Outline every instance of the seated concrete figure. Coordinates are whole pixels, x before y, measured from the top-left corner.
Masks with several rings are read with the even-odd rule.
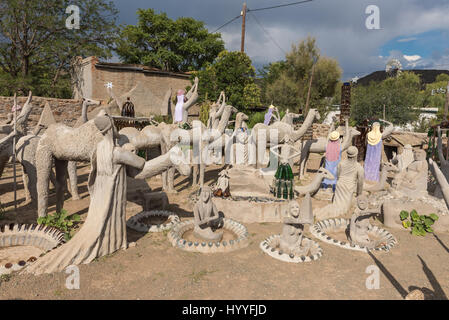
[[[426,158],[426,152],[423,150],[414,150],[414,161],[403,171],[397,174],[394,179],[393,183],[394,193],[398,195],[402,194],[407,195],[414,198],[423,196],[427,195],[427,186],[428,168],[428,164]]]
[[[228,197],[230,196],[229,185],[229,175],[227,170],[225,169],[220,172],[216,187],[214,192],[214,196],[219,197]]]
[[[221,241],[223,234],[222,232],[215,232],[211,229],[219,228],[222,224],[222,220],[216,207],[213,203],[212,198],[212,190],[208,186],[204,186],[201,192],[199,201],[195,204],[194,209],[194,216],[195,226],[193,232],[196,237],[206,240],[211,241]]]
[[[368,209],[368,198],[364,195],[360,195],[357,199],[357,206],[351,218],[349,229],[349,239],[351,244],[366,247],[369,249],[375,248],[378,244],[379,241],[372,240],[369,236],[369,232],[372,228],[369,219],[371,216],[379,214],[379,209],[372,210]]]
[[[297,201],[293,200],[290,201],[288,207],[288,215],[283,218],[283,227],[279,244],[281,252],[297,255],[306,255],[311,247],[302,245],[304,225],[313,223],[313,215],[310,194],[307,194],[303,202],[300,207]]]

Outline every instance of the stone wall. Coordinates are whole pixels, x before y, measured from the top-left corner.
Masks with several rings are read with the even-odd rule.
[[[172,98],[174,98],[178,89],[183,89],[191,85],[189,74],[181,73],[166,72],[145,66],[135,65],[128,65],[116,63],[105,63],[101,62],[95,56],[79,60],[78,70],[75,74],[74,84],[76,84],[74,90],[74,96],[78,98],[82,96],[106,102],[110,99],[105,83],[113,83],[113,91],[116,96],[121,96],[127,93],[134,88],[131,99],[135,107],[136,116],[162,115],[166,115],[170,113],[166,104],[163,103],[163,99],[168,90],[172,88]]]
[[[330,126],[326,124],[314,123],[313,126],[313,138],[316,139],[322,137],[327,137],[329,132]]]
[[[37,124],[45,104],[48,101],[53,112],[56,121],[59,122],[64,123],[70,126],[74,125],[77,120],[81,115],[81,101],[70,99],[60,99],[41,97],[33,96],[32,101],[33,109],[29,118],[29,126],[32,127]],[[8,97],[0,96],[0,122],[6,120],[7,114],[10,112],[13,105],[13,97]],[[18,104],[23,106],[26,101],[27,97],[17,97]]]

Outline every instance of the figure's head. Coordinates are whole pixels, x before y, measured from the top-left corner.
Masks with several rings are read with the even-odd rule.
[[[398,185],[399,185],[399,181],[397,179],[393,179],[391,183],[391,185],[393,189],[397,189]]]
[[[124,143],[126,144],[122,145],[123,146],[121,147],[127,151],[131,152],[135,154],[137,154],[137,150],[135,146],[133,144],[129,143]]]
[[[207,186],[203,186],[202,190],[201,191],[200,198],[201,196],[201,201],[205,203],[209,201],[209,199],[211,199],[212,192],[211,188]]]
[[[368,199],[365,195],[361,195],[357,197],[357,205],[360,210],[366,210],[368,207]]]
[[[180,88],[177,92],[177,96],[180,96],[185,94],[185,90],[181,89]]]
[[[358,151],[358,149],[354,146],[350,146],[347,150],[347,155],[348,159],[357,159]]]
[[[103,135],[107,133],[108,131],[112,129],[113,125],[112,119],[107,115],[105,114],[106,115],[97,116],[94,120],[94,124]]]
[[[422,161],[426,160],[426,152],[424,150],[420,149],[414,151],[414,160],[417,161]]]
[[[333,131],[330,135],[329,139],[331,140],[329,141],[337,141],[340,137],[340,133],[337,131]]]
[[[292,199],[289,203],[289,207],[288,205],[290,215],[295,218],[297,218],[299,216],[300,212],[300,207],[297,201],[293,200]]]

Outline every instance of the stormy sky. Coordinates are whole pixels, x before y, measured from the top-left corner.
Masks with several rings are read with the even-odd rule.
[[[297,2],[299,0],[245,0],[250,11],[247,16],[245,50],[252,60],[257,69],[267,63],[284,59],[285,53],[291,50],[291,46],[310,35],[316,38],[322,55],[337,59],[344,72],[342,81],[356,77],[360,77],[376,70],[384,70],[386,62],[393,57],[400,60],[404,69],[421,68],[449,69],[449,0],[316,0],[301,4],[260,11],[256,9]],[[205,22],[206,27],[212,32],[239,14],[244,0],[114,0],[119,12],[119,24],[135,24],[137,20],[136,9],[141,8],[152,8],[158,12],[166,12],[170,18],[175,19],[182,16],[191,17]],[[241,22],[240,18],[220,29],[227,50],[240,50]],[[377,5],[380,10],[380,30],[368,30],[365,23],[369,15],[364,12],[369,5]]]

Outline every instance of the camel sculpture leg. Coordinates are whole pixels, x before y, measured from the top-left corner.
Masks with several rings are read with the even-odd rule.
[[[60,212],[63,208],[64,198],[64,194],[66,183],[66,177],[68,161],[60,160],[55,160],[56,178],[56,212]]]
[[[69,161],[68,164],[67,169],[69,178],[70,186],[70,191],[72,198],[72,200],[79,200],[80,198],[78,191],[78,185],[77,166],[77,162],[73,161]]]
[[[25,204],[28,204],[34,200],[37,199],[37,191],[36,186],[37,184],[36,169],[34,165],[28,162],[24,162],[26,163],[22,163],[22,168],[23,174],[22,174],[25,193]]]
[[[53,158],[51,152],[49,148],[45,146],[41,146],[37,148],[36,159],[36,170],[38,174],[37,177],[37,183],[38,205],[38,217],[45,217],[47,214],[48,197],[49,189],[49,178],[52,171]],[[55,187],[57,188],[58,183],[55,180]]]
[[[2,176],[4,169],[9,160],[9,156],[5,157],[1,157],[0,160],[0,177]]]
[[[198,184],[198,164],[195,164],[191,167],[193,167],[192,182],[192,185],[195,186],[199,185]]]

